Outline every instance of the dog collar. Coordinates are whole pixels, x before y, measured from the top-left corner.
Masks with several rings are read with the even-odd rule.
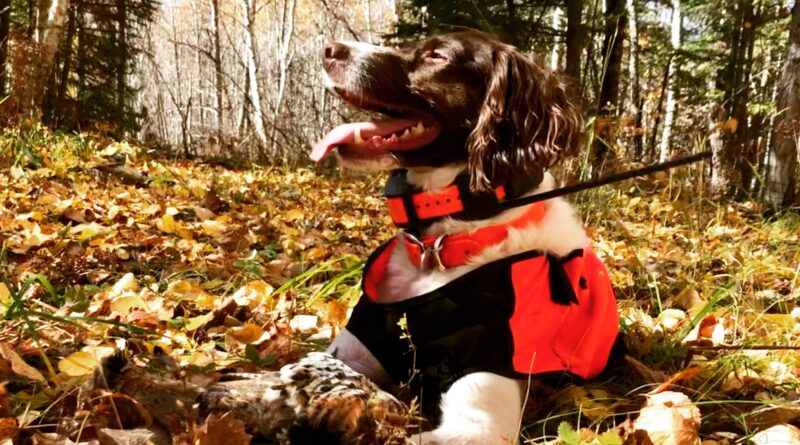
[[[517,177],[508,184],[495,188],[493,192],[483,193],[472,193],[469,188],[469,175],[459,175],[452,184],[436,192],[423,191],[408,182],[406,170],[396,170],[388,178],[384,192],[391,217],[396,226],[406,229],[424,229],[436,221],[445,217],[450,217],[460,220],[477,220],[490,218],[506,210],[501,203],[521,196],[540,184],[543,176],[541,171],[538,175]]]
[[[531,205],[521,216],[507,224],[484,227],[478,230],[450,235],[428,236],[417,237],[407,232],[403,232],[403,240],[411,262],[422,270],[426,270],[434,267],[442,271],[451,268],[467,264],[469,259],[479,254],[486,248],[501,242],[507,238],[510,228],[519,229],[541,222],[546,212],[546,202],[538,202]]]

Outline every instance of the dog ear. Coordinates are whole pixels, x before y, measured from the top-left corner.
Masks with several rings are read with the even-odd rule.
[[[550,167],[560,158],[574,151],[577,147],[583,123],[581,111],[576,101],[571,98],[564,81],[548,69],[510,45],[504,45],[494,51],[492,67],[483,104],[478,117],[477,124],[467,140],[469,169],[471,176],[470,188],[474,191],[487,191],[510,180],[517,175],[535,175]]]

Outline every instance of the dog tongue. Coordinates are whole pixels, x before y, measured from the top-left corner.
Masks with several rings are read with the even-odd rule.
[[[384,145],[379,148],[369,141],[376,136],[391,136],[392,134],[410,127],[416,124],[418,120],[408,119],[395,119],[382,122],[358,122],[340,125],[332,130],[313,146],[312,152],[310,156],[313,161],[319,162],[323,159],[335,148],[340,145],[351,145],[355,144],[355,133],[359,129],[361,137],[364,142],[359,147],[376,154],[380,154],[388,152],[391,144]]]

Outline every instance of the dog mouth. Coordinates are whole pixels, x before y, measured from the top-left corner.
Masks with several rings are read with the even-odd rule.
[[[318,163],[335,150],[343,157],[365,160],[373,159],[378,160],[388,157],[393,157],[394,153],[414,151],[430,144],[437,138],[441,130],[440,126],[434,118],[426,113],[406,107],[385,103],[364,94],[358,94],[334,87],[335,92],[345,101],[362,110],[380,113],[384,117],[373,121],[354,122],[337,126],[315,144],[312,150],[311,159]]]

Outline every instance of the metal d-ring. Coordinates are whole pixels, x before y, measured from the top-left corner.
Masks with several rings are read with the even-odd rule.
[[[409,240],[420,248],[420,257],[419,270],[424,271],[428,269],[428,262],[432,258],[436,267],[440,271],[445,271],[446,269],[440,256],[440,252],[443,247],[443,241],[447,234],[442,234],[437,237],[431,247],[426,247],[423,242],[413,235],[407,232],[403,232],[403,235]]]
[[[444,234],[440,234],[436,239],[432,247],[428,249],[434,260],[436,266],[438,270],[444,272],[446,268],[441,258],[440,253],[443,247],[443,239],[448,235]]]

